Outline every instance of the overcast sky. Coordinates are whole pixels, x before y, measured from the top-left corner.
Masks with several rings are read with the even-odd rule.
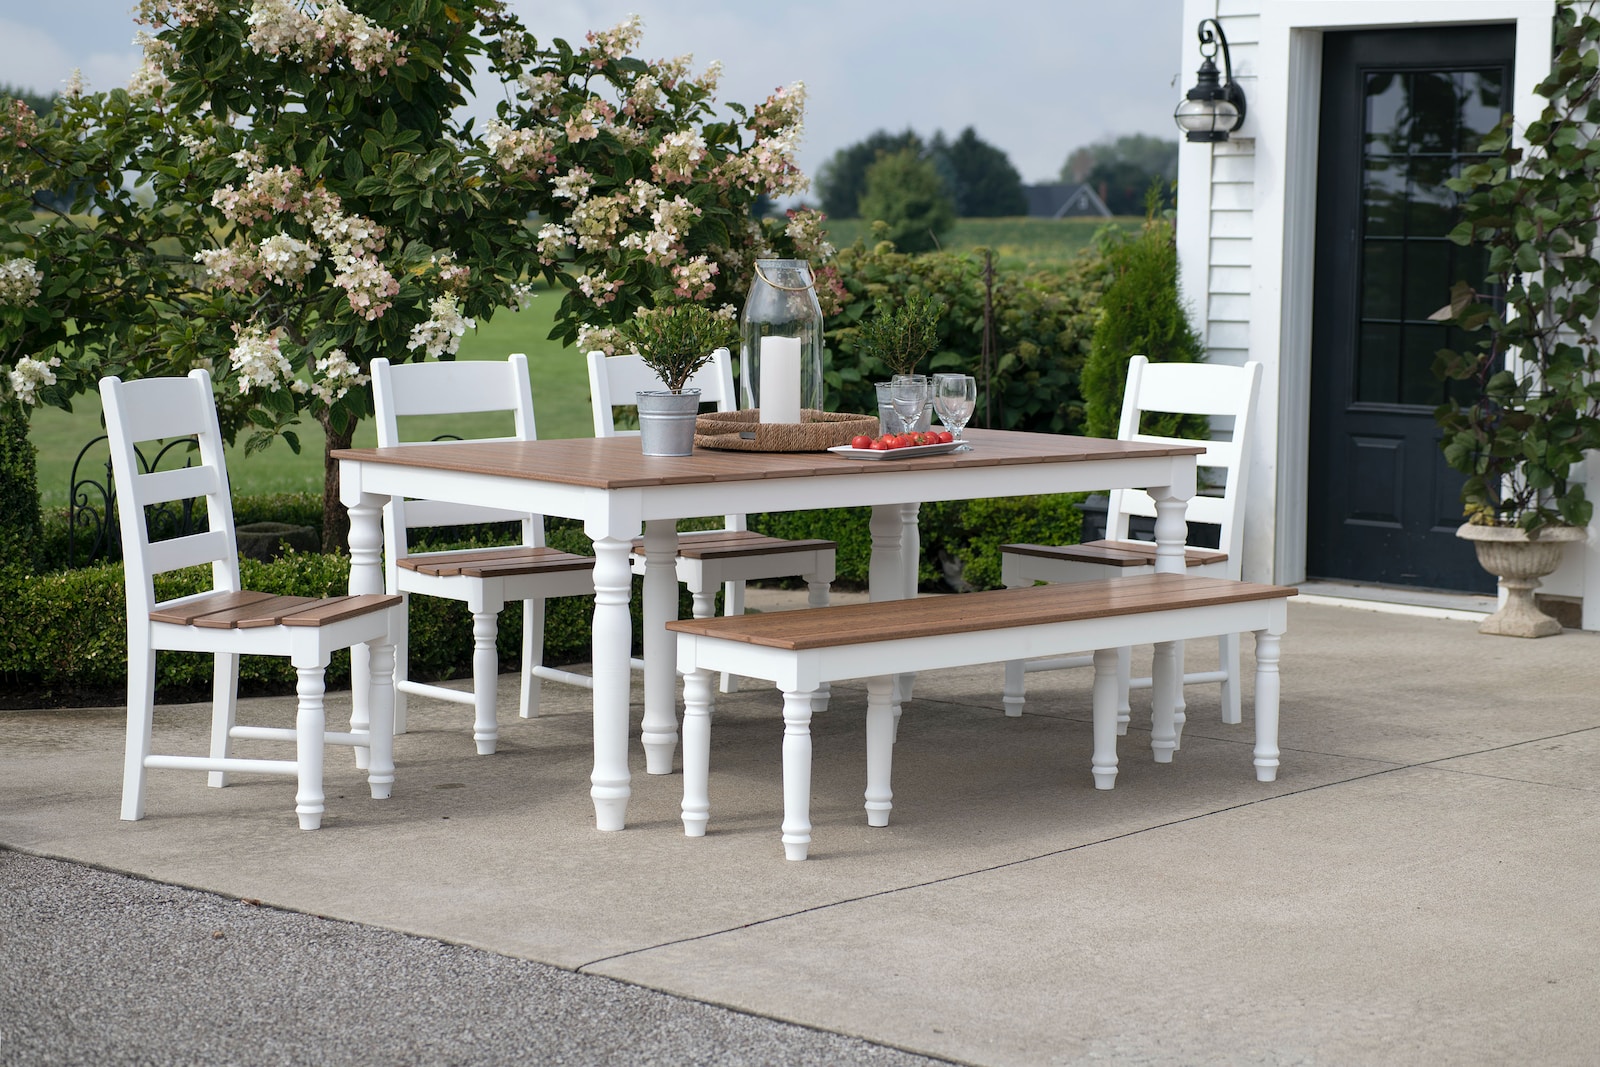
[[[1028,183],[1054,180],[1068,154],[1077,147],[1119,135],[1141,133],[1176,138],[1171,112],[1199,64],[1177,0],[816,0],[788,5],[750,0],[512,0],[535,37],[580,40],[588,29],[609,27],[633,12],[644,18],[643,56],[655,58],[693,53],[697,68],[717,59],[725,66],[719,99],[756,104],[777,86],[803,79],[810,93],[800,163],[810,176],[836,151],[879,129],[914,128],[926,138],[939,129],[952,138],[968,125],[1006,153]],[[123,86],[138,61],[132,0],[0,0],[0,80],[44,92],[58,89],[76,66],[94,91]]]

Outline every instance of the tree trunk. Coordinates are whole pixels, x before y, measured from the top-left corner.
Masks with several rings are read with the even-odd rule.
[[[344,432],[336,432],[331,425],[328,412],[324,411],[317,416],[325,432],[323,518],[322,546],[324,553],[348,549],[349,515],[340,498],[340,470],[338,461],[331,457],[334,451],[351,447],[353,440],[353,428]]]

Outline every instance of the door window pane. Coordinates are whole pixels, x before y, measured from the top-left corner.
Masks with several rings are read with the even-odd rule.
[[[1357,403],[1393,403],[1397,398],[1401,352],[1401,326],[1377,323],[1366,323],[1362,326],[1356,364],[1356,378],[1355,399]]]
[[[1364,136],[1365,152],[1370,155],[1381,155],[1405,151],[1404,136],[1400,133],[1402,115],[1405,109],[1405,75],[1392,72],[1373,72],[1366,76],[1364,89],[1366,97]]]
[[[1399,319],[1401,315],[1401,299],[1404,259],[1404,244],[1397,240],[1369,238],[1364,244],[1362,301],[1361,314],[1363,318],[1384,319]]]
[[[1460,102],[1460,121],[1456,150],[1465,153],[1477,153],[1484,136],[1495,127],[1506,109],[1503,71],[1497,69],[1485,71],[1463,71],[1455,74]]]
[[[1405,232],[1406,183],[1406,168],[1404,157],[1395,160],[1382,158],[1366,161],[1363,178],[1363,198],[1364,232],[1368,235],[1402,236]]]

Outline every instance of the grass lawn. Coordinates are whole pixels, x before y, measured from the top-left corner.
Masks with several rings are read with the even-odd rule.
[[[558,294],[543,290],[527,312],[502,311],[463,338],[458,359],[502,359],[516,350],[527,354],[534,387],[539,436],[549,438],[592,436],[592,420],[585,363],[580,352],[546,339],[560,298]],[[85,444],[104,432],[98,393],[77,397],[71,414],[49,407],[33,412],[29,437],[38,449],[39,491],[43,508],[61,507],[67,505],[72,464]],[[305,418],[297,428],[302,446],[298,456],[281,440],[247,458],[242,447],[229,450],[228,462],[233,491],[241,495],[300,491],[321,492],[324,436],[317,422]],[[405,428],[403,433],[433,435],[453,429],[447,416]],[[495,416],[480,417],[475,432],[510,433],[513,425],[508,413],[502,427]],[[359,426],[354,443],[359,447],[376,446],[376,433],[369,419]],[[80,470],[80,477],[103,478],[106,453],[102,443],[93,454],[101,465],[98,471]]]
[[[970,252],[981,247],[994,250],[997,267],[1012,268],[1063,265],[1074,259],[1080,251],[1089,246],[1101,226],[1112,225],[1127,229],[1137,228],[1144,220],[1130,217],[1049,219],[1024,217],[958,219],[942,242],[946,251]],[[858,238],[870,239],[870,224],[861,219],[829,219],[826,225],[829,241],[838,247],[848,247]]]

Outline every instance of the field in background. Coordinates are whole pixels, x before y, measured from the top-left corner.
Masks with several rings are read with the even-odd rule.
[[[943,246],[947,251],[967,252],[986,247],[995,253],[997,267],[1016,268],[1063,265],[1070,262],[1084,249],[1090,246],[1096,233],[1104,226],[1112,225],[1125,229],[1135,229],[1143,220],[1125,217],[1111,219],[1089,218],[1050,219],[1025,217],[958,219],[944,239]],[[870,224],[860,219],[829,219],[825,227],[830,242],[842,249],[860,238],[870,240]]]
[[[559,294],[542,290],[527,312],[504,310],[463,337],[459,359],[504,359],[510,352],[525,352],[529,358],[539,436],[551,438],[592,436],[586,367],[581,353],[546,339],[560,298]],[[43,508],[61,507],[67,504],[72,464],[85,444],[104,432],[97,392],[74,399],[72,414],[52,408],[37,409],[32,416],[30,438],[38,451],[39,491]],[[324,436],[318,423],[305,417],[297,429],[302,446],[298,456],[281,440],[248,457],[241,446],[228,451],[229,475],[236,495],[321,490]],[[360,447],[376,446],[376,436],[370,419],[357,429],[355,444]],[[497,432],[510,433],[510,417]],[[104,469],[86,475],[103,480]],[[102,445],[98,452],[102,465],[106,454]]]

